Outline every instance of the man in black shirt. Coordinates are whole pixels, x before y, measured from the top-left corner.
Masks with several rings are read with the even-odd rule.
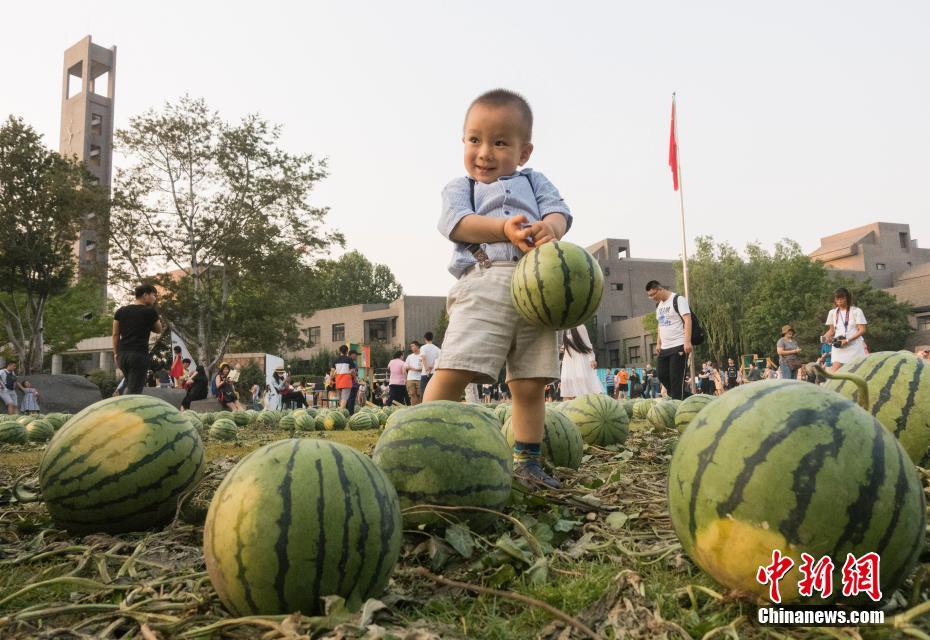
[[[112,339],[114,358],[117,367],[122,370],[125,380],[123,394],[141,394],[144,388],[149,364],[149,337],[152,332],[159,333],[163,331],[158,312],[153,308],[158,293],[153,285],[148,284],[135,287],[135,303],[118,308],[115,314],[112,329]]]

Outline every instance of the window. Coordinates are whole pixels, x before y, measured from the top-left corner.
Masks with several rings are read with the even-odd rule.
[[[630,363],[640,363],[640,346],[633,346],[628,348],[628,359]]]
[[[624,315],[612,315],[611,317],[611,321],[614,322],[620,321],[628,319],[628,316]]]
[[[620,367],[619,349],[610,349],[609,352],[609,366],[612,370]]]
[[[917,317],[917,331],[930,331],[930,315],[926,315]]]
[[[628,252],[628,247],[627,247],[622,246],[618,248],[618,252],[617,256],[618,260],[622,260],[629,257]]]
[[[604,268],[603,266],[603,275],[606,277],[610,276],[610,268],[605,266]]]
[[[345,342],[345,325],[341,323],[339,324],[332,324],[332,342]]]
[[[616,291],[623,291],[624,286],[623,283],[610,283],[610,289]]]
[[[909,240],[907,232],[899,232],[899,239],[901,248],[905,249],[909,248]]]
[[[655,349],[656,343],[654,342],[650,342],[649,347],[649,354],[653,354],[655,353]]]
[[[314,326],[307,329],[308,347],[314,347],[320,344],[320,336],[321,332],[320,330],[320,326]]]
[[[81,93],[83,89],[83,63],[79,63],[68,69],[68,85],[67,96],[69,99]]]
[[[884,263],[876,263],[875,267],[877,271],[878,270],[885,270],[886,268],[886,264]]]
[[[88,161],[88,164],[99,167],[101,164],[101,147],[98,145],[94,145],[90,145],[90,149]]]
[[[91,128],[91,133],[95,135],[102,135],[102,125],[103,119],[102,115],[96,113],[92,113],[90,122]]]
[[[395,317],[396,318],[392,318],[391,325],[391,334],[392,338],[397,336],[397,318]]]
[[[109,97],[109,71],[105,71],[92,79],[90,89],[92,93],[102,97]]]

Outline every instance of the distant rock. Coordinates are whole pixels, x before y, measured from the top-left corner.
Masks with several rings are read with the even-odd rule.
[[[180,389],[153,387],[145,387],[143,391],[143,395],[156,397],[163,400],[177,408],[181,408],[181,403],[186,394],[185,390]]]
[[[206,398],[208,399],[193,401],[191,404],[191,410],[202,413],[215,412],[224,410],[221,404],[214,398]]]

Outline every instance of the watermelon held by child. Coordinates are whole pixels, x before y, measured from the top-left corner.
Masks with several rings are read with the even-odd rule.
[[[442,512],[442,518],[425,505],[461,507],[479,507],[500,512],[510,499],[512,476],[512,451],[501,432],[499,421],[493,413],[478,406],[449,401],[433,401],[405,408],[390,416],[373,452],[373,460],[387,475],[397,490],[407,526],[441,523],[449,519],[466,521],[479,530],[493,523],[496,516],[483,512],[466,510]],[[423,504],[423,510],[410,509]]]
[[[60,526],[78,534],[97,532],[114,533],[143,530],[166,523],[175,515],[179,498],[196,485],[202,474],[204,463],[204,448],[196,427],[175,408],[158,398],[141,395],[130,395],[105,399],[90,406],[74,416],[55,434],[44,453],[39,470],[41,495],[53,520]]]
[[[399,555],[402,541],[401,514],[397,494],[387,477],[367,456],[345,445],[314,439],[288,439],[266,445],[245,456],[226,476],[211,501],[204,529],[204,556],[209,577],[223,604],[236,616],[289,614],[298,611],[310,616],[321,613],[324,596],[341,595],[352,610],[384,591]]]
[[[859,358],[845,366],[841,371],[862,377],[868,385],[870,402],[869,410],[876,419],[897,438],[915,464],[925,468],[930,460],[930,366],[911,352],[878,352]],[[825,387],[854,400],[859,400],[859,393],[855,384],[849,380],[827,380]]]
[[[778,550],[796,564],[779,584],[784,603],[799,601],[798,584],[803,552],[818,560],[826,555],[835,563],[833,599],[842,600],[842,568],[849,553],[858,558],[871,551],[880,554],[880,589],[888,599],[915,565],[924,546],[925,508],[922,486],[912,463],[895,437],[864,409],[834,392],[804,382],[781,380],[735,388],[703,408],[682,434],[671,460],[668,485],[669,509],[672,523],[686,553],[717,581],[738,592],[768,597],[768,586],[757,581],[758,568],[771,565],[773,550]],[[806,603],[826,603],[818,597]]]
[[[572,328],[584,323],[595,313],[603,294],[604,282],[601,268],[595,259],[582,247],[563,241],[556,241],[543,244],[524,255],[515,267],[511,287],[511,299],[515,310],[531,325],[559,330]]]

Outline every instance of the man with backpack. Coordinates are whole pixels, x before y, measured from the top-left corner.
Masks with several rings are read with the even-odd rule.
[[[671,398],[680,400],[685,397],[684,379],[689,357],[695,343],[700,344],[703,339],[703,334],[692,313],[686,298],[670,291],[656,280],[650,280],[645,287],[648,297],[656,303],[656,313],[658,333],[655,351],[657,356],[656,369],[658,377]]]

